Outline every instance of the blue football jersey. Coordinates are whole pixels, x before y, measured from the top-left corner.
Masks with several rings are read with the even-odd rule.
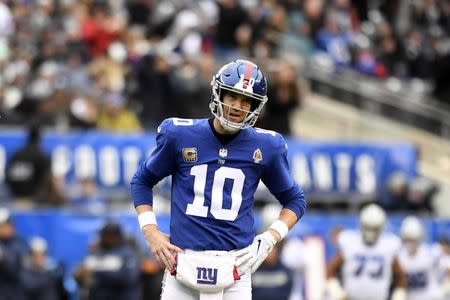
[[[172,174],[172,190],[170,232],[171,243],[183,249],[204,250],[227,250],[238,249],[248,246],[253,240],[255,233],[253,229],[254,221],[252,211],[255,191],[261,179],[273,194],[280,193],[293,187],[295,183],[290,174],[287,158],[287,150],[285,141],[281,135],[275,132],[254,128],[250,128],[240,131],[235,138],[225,145],[220,143],[206,119],[193,120],[172,118],[162,122],[158,129],[157,147],[152,154],[144,163],[144,167],[160,179]]]

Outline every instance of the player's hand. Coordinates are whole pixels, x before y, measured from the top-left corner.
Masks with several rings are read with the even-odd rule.
[[[236,265],[238,270],[241,275],[250,270],[253,274],[257,269],[267,257],[277,242],[274,237],[269,231],[265,231],[265,232],[255,237],[253,243],[247,247],[237,251],[232,254],[236,257]]]
[[[347,294],[342,287],[338,279],[334,277],[333,278],[329,278],[326,283],[326,289],[329,296],[334,300],[347,300],[348,298]]]
[[[143,228],[143,232],[145,236],[148,245],[152,253],[157,260],[160,266],[163,267],[165,266],[168,270],[172,270],[175,264],[175,259],[174,257],[175,253],[179,253],[184,252],[180,248],[176,246],[171,244],[169,240],[169,235],[159,231],[156,225],[148,225]]]

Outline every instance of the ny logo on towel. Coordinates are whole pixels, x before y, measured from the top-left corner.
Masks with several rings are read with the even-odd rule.
[[[202,284],[215,285],[217,282],[217,277],[218,269],[214,268],[197,267],[197,283]]]

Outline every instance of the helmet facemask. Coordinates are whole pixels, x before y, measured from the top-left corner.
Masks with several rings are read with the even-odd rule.
[[[371,204],[362,209],[360,216],[360,223],[362,236],[364,243],[370,246],[374,246],[383,232],[386,220],[386,216],[383,210],[378,206],[374,204]]]
[[[383,227],[362,225],[361,228],[362,235],[364,242],[368,245],[374,245],[377,241],[383,230]]]
[[[409,255],[415,255],[422,242],[424,239],[424,230],[422,225],[416,217],[412,216],[408,216],[402,223],[400,230],[400,234],[402,241],[404,249],[405,248]]]
[[[222,127],[226,130],[230,132],[236,132],[241,129],[246,129],[246,128],[254,126],[260,114],[263,107],[267,100],[267,96],[262,97],[239,91],[234,88],[221,83],[217,81],[213,83],[213,91],[212,100],[210,104],[210,108],[214,116],[218,118]],[[252,103],[252,107],[250,111],[245,110],[228,105],[223,102],[224,91],[229,91],[233,93],[241,94],[250,98]],[[231,109],[243,111],[246,115],[243,121],[239,123],[229,121],[229,116],[224,114],[224,106],[228,106],[228,113],[229,115],[230,110]]]

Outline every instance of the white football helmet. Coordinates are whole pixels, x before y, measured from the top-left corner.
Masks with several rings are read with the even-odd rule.
[[[424,238],[424,229],[421,223],[417,217],[413,216],[407,216],[403,221],[401,225],[400,231],[400,235],[402,239],[404,247],[406,248],[409,253],[414,253],[420,245]]]
[[[386,220],[386,215],[383,209],[379,206],[375,204],[370,204],[362,209],[360,213],[360,223],[362,235],[364,242],[370,245],[375,244],[384,229],[384,227]]]

